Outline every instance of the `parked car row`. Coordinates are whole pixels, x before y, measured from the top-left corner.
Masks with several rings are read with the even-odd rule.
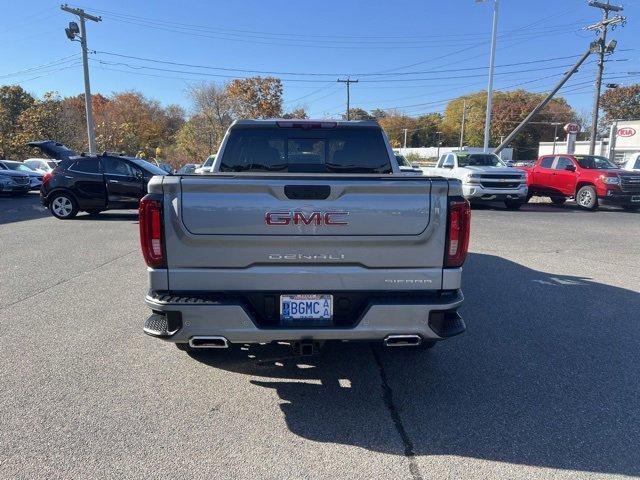
[[[7,172],[10,171],[19,173],[27,177],[29,188],[28,190],[38,190],[42,184],[44,173],[34,170],[22,162],[7,160],[0,160],[0,170]],[[13,179],[21,177],[13,175]]]

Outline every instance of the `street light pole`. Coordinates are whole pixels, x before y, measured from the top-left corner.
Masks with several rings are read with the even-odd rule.
[[[407,130],[408,132],[407,128],[402,129],[404,130],[404,147],[406,150],[407,146]]]
[[[65,4],[60,7],[63,11],[79,16],[80,21],[80,26],[79,31],[82,50],[84,80],[85,96],[85,104],[87,128],[89,147],[89,153],[94,155],[97,151],[97,147],[95,137],[95,131],[92,108],[92,99],[90,86],[88,60],[87,35],[85,21],[87,19],[96,22],[100,22],[102,18],[85,13],[83,9],[71,8]],[[67,29],[67,35],[71,40],[75,40],[75,35],[77,31],[77,25],[75,25],[75,31],[71,28]]]
[[[492,114],[493,92],[493,84],[495,64],[495,58],[497,38],[497,33],[499,10],[499,0],[493,0],[493,14],[492,33],[491,48],[489,66],[489,75],[487,93],[487,100],[484,135],[484,141],[483,150],[485,153],[489,151],[490,133]]]

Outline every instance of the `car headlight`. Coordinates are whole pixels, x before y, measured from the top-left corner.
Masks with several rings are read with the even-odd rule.
[[[480,183],[480,178],[481,178],[479,174],[468,174],[465,179],[466,181],[466,183]]]
[[[609,176],[605,176],[601,177],[603,182],[608,185],[619,185],[620,183],[620,178],[616,176],[615,177]]]

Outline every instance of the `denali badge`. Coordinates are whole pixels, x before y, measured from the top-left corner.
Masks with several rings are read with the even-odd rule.
[[[304,225],[312,225],[341,226],[348,225],[347,221],[340,219],[349,215],[349,212],[339,211],[332,211],[324,212],[316,211],[306,214],[300,211],[289,211],[287,212],[265,212],[265,221],[266,225],[271,226]]]
[[[296,254],[269,254],[268,257],[271,260],[335,260],[344,260],[345,257],[344,254],[306,254],[298,253]]]

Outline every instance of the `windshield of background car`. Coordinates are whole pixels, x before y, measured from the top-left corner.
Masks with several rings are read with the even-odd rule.
[[[587,169],[619,169],[616,165],[610,162],[607,158],[599,156],[581,155],[575,155],[576,160],[581,167]]]
[[[477,166],[501,167],[506,165],[499,159],[498,155],[490,154],[458,154],[458,167]]]
[[[350,173],[383,174],[392,172],[389,156],[380,128],[285,128],[273,127],[271,128],[237,128],[232,130],[224,150],[220,166],[221,172]]]
[[[29,172],[33,172],[33,169],[32,169],[25,165],[20,163],[6,162],[3,164],[9,169],[17,171],[21,171],[29,173]]]
[[[136,158],[134,159],[130,159],[131,161],[153,175],[167,175],[167,172],[159,167],[145,160]]]

